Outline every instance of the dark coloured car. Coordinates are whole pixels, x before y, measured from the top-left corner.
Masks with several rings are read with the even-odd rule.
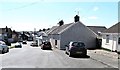
[[[31,43],[30,46],[37,47],[38,45],[38,43],[34,42],[35,43]]]
[[[87,49],[85,48],[85,44],[82,42],[76,41],[74,42],[70,42],[69,45],[65,45],[66,47],[66,52],[65,50],[66,54],[67,54],[71,57],[72,56],[82,56],[80,57],[88,55],[87,54]]]
[[[41,44],[41,49],[42,49],[45,50],[43,49],[50,50],[52,49],[51,43],[47,41],[45,42],[43,42],[42,46]]]
[[[27,42],[25,41],[23,41],[22,44],[27,44]]]

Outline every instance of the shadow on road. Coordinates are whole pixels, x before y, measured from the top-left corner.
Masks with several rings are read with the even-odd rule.
[[[90,56],[88,55],[84,56],[70,56],[73,58],[90,58]]]

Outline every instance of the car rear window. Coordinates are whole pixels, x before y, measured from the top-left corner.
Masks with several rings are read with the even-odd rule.
[[[45,45],[51,45],[50,42],[44,42]]]
[[[84,43],[80,42],[74,42],[73,41],[72,46],[79,47],[84,47],[86,45]]]

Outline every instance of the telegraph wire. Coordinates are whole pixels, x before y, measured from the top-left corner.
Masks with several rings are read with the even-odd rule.
[[[23,5],[23,6],[11,9],[5,10],[7,11],[11,11],[21,9],[34,5],[38,3],[39,2],[35,2],[25,5]]]

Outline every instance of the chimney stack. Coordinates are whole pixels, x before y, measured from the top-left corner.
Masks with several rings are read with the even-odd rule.
[[[64,22],[62,19],[61,22],[60,20],[58,24],[60,25],[58,26],[62,26],[64,23]]]
[[[80,17],[77,15],[74,17],[74,22],[78,22]]]

